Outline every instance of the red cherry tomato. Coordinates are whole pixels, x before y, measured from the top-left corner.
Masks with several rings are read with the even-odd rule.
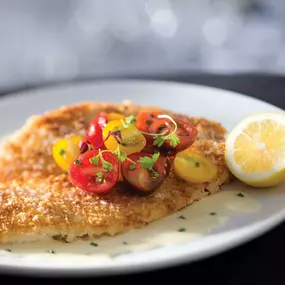
[[[137,114],[136,121],[136,125],[137,129],[138,129],[144,132],[149,132],[149,129],[152,124],[158,119],[157,116],[161,113],[157,112],[140,112]]]
[[[144,112],[142,111],[138,113],[136,119],[136,127],[141,131],[146,133],[150,133],[150,131],[149,131],[152,124],[158,120],[157,116],[161,113],[157,112]],[[152,136],[145,134],[144,135],[147,141],[150,145],[153,143],[153,136]]]
[[[102,152],[101,154],[103,158],[107,163],[111,164],[111,169],[107,170],[103,167],[104,165],[101,158],[99,158],[97,166],[90,162],[90,158],[96,157],[99,153],[98,150],[92,150],[85,153],[79,156],[77,160],[74,161],[69,170],[70,177],[73,184],[83,190],[88,192],[99,193],[104,193],[110,191],[115,184],[117,183],[119,175],[119,162],[116,156],[109,152]]]
[[[177,130],[175,134],[180,140],[179,144],[175,147],[171,145],[169,140],[166,140],[162,146],[162,148],[170,150],[181,151],[188,148],[189,147],[193,144],[198,134],[198,131],[195,126],[193,126],[184,121],[180,120],[175,120],[178,126]],[[169,120],[161,119],[163,120],[158,120],[152,124],[149,130],[150,133],[156,133],[158,134],[166,132],[165,136],[166,135],[170,133],[174,130],[174,125]]]
[[[105,112],[100,112],[100,113],[96,115],[90,123],[87,130],[86,136],[86,140],[92,144],[95,149],[102,148],[104,145],[102,135],[102,131],[103,129],[106,125],[108,120],[107,117],[107,113]]]
[[[146,156],[151,158],[152,154],[140,152],[141,153],[135,153],[128,156],[129,160],[125,160],[122,164],[122,169],[121,167],[122,174],[125,180],[137,191],[142,194],[149,194],[153,192],[163,181],[168,174],[170,170],[170,162],[168,158],[163,156],[160,156],[154,165],[153,170],[149,170],[143,167],[139,161],[140,157]],[[136,162],[135,165],[130,160]]]

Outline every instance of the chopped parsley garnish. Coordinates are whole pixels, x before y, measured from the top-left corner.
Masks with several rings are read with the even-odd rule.
[[[151,119],[152,118],[155,118],[154,114],[150,114]]]
[[[142,167],[146,168],[147,169],[152,170],[153,167],[159,157],[160,154],[158,153],[156,153],[151,156],[153,157],[143,156],[145,157],[140,157],[139,162],[141,163]]]
[[[127,156],[124,152],[121,151],[119,147],[114,151],[115,156],[116,154],[117,156],[119,161],[121,162],[126,161],[124,160],[128,157]]]
[[[124,245],[127,245],[127,242],[123,242]]]
[[[182,215],[177,218],[181,219],[187,219]]]
[[[152,121],[150,120],[146,120],[145,124],[146,122],[146,125],[150,126],[152,123]]]
[[[5,251],[9,252],[13,252],[12,251],[11,249],[5,249]]]
[[[78,160],[75,160],[75,163],[80,166],[82,166],[82,162]]]
[[[56,254],[55,253],[55,251],[50,249],[49,251],[48,249],[48,253]]]
[[[242,197],[243,199],[244,195],[245,194],[240,193],[237,194],[238,197]]]
[[[130,170],[132,170],[136,168],[137,167],[133,164],[132,163],[129,167]]]
[[[200,167],[200,163],[198,162],[196,162],[195,166],[198,167]]]
[[[212,216],[214,216],[218,214],[216,212],[212,212],[208,214]]]
[[[65,153],[65,152],[62,148],[59,152],[59,153],[62,157]]]
[[[68,173],[69,172],[64,170],[63,173],[67,175]]]
[[[91,242],[90,245],[96,247],[98,246],[98,244],[94,242]]]
[[[187,230],[185,228],[182,228],[178,229],[178,232],[185,232]]]

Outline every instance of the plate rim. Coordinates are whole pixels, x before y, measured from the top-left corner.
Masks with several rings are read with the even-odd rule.
[[[106,85],[110,84],[115,85],[134,84],[138,85],[142,84],[147,85],[156,85],[157,88],[160,85],[167,85],[171,88],[175,87],[194,88],[223,93],[227,96],[227,93],[237,97],[242,97],[249,100],[261,103],[266,104],[277,109],[281,111],[285,111],[285,110],[278,106],[274,104],[252,96],[248,94],[242,93],[224,88],[207,85],[196,83],[191,83],[183,82],[172,80],[154,79],[122,78],[101,78],[99,79],[83,79],[71,81],[56,82],[49,84],[41,86],[37,86],[21,90],[9,92],[0,97],[0,105],[7,103],[23,96],[38,96],[36,92],[49,92],[57,90],[65,89],[69,87],[81,88],[89,86],[90,87],[96,85]]]

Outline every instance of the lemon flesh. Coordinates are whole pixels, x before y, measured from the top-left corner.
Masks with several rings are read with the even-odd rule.
[[[275,113],[263,113],[248,117],[238,124],[229,135],[226,141],[226,147],[225,156],[227,164],[231,172],[239,179],[250,186],[259,187],[266,187],[275,186],[285,180],[285,117],[283,114]]]

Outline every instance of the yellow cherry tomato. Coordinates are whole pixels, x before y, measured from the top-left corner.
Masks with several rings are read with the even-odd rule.
[[[117,113],[108,113],[107,116],[108,123],[110,121],[124,119],[125,117],[124,115]]]
[[[205,183],[210,181],[214,179],[217,175],[218,169],[216,165],[208,158],[204,156],[189,150],[188,148],[184,151],[180,152],[175,156],[173,164],[175,174],[182,179],[188,182],[195,183]]]
[[[137,152],[139,152],[144,148],[146,144],[146,140],[142,133],[132,124],[128,124],[128,128],[124,127],[122,120],[114,120],[107,123],[103,130],[103,140],[107,139],[105,142],[106,148],[114,152],[119,146],[120,151],[124,152],[127,155]],[[112,134],[110,137],[109,135],[110,131],[112,133],[117,132],[116,139]],[[107,140],[108,135],[109,137]]]
[[[61,139],[55,143],[52,149],[52,151],[53,157],[55,161],[60,168],[65,171],[68,171],[70,167],[74,160],[76,160],[80,154],[80,149],[79,145],[81,140],[83,140],[83,136],[73,136],[69,138],[65,138]]]

